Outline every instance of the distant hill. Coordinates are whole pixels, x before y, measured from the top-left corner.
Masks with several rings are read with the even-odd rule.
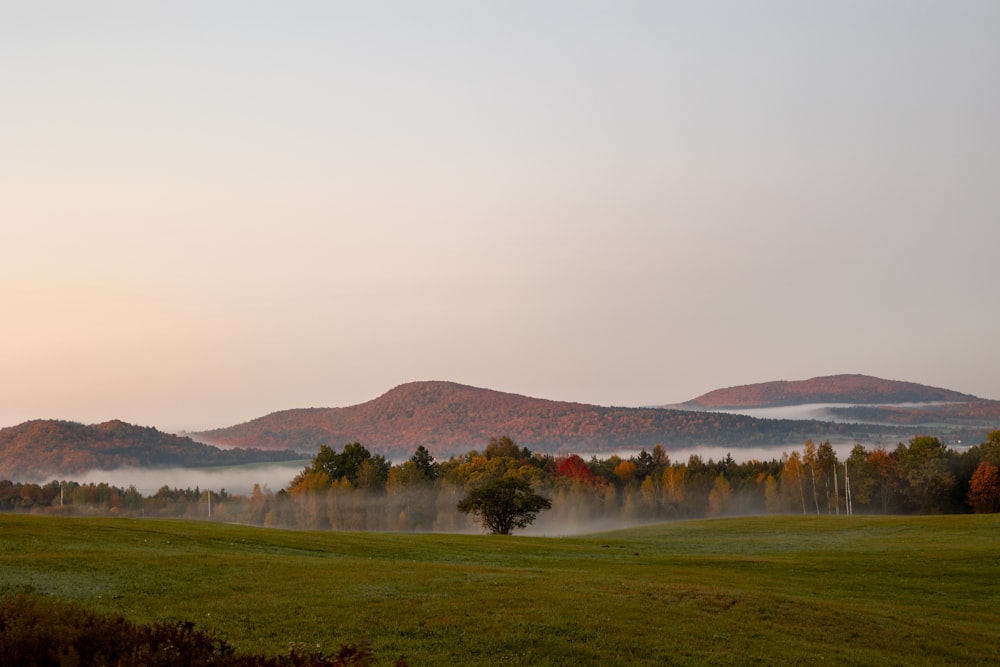
[[[946,430],[945,426],[957,435],[958,430],[988,432],[1000,428],[1000,401],[979,399],[973,401],[914,406],[884,405],[859,405],[827,408],[827,413],[838,419],[877,424],[887,424],[917,427],[924,429]]]
[[[177,466],[194,467],[301,459],[295,452],[281,451],[224,450],[182,437],[161,432],[154,428],[137,426],[116,420],[94,425],[85,425],[69,421],[34,420],[0,430],[0,479],[33,481],[50,479],[55,475],[69,475],[96,469],[108,470],[123,467],[158,467]]]
[[[409,456],[421,444],[438,458],[483,449],[491,437],[506,435],[535,452],[595,453],[644,448],[660,443],[669,448],[714,445],[737,447],[760,445],[800,444],[808,438],[870,438],[870,427],[814,421],[761,420],[739,415],[654,408],[629,408],[607,407],[540,399],[446,382],[433,381],[404,384],[371,401],[350,407],[296,409],[277,412],[235,426],[192,434],[199,441],[225,446],[289,449],[312,454],[323,444],[337,448],[357,440],[373,451],[391,456]]]
[[[674,407],[700,410],[774,407],[821,403],[841,403],[855,405],[879,405],[904,403],[965,402],[982,400],[974,396],[953,391],[914,383],[882,379],[864,375],[855,374],[818,377],[801,381],[776,381],[718,389]]]

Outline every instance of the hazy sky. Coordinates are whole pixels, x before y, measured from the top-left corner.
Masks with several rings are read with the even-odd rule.
[[[409,380],[448,380],[543,398],[625,406],[680,402],[717,387],[839,373],[863,373],[936,385],[1000,400],[1000,2],[939,1],[447,2],[62,2],[0,1],[0,427],[39,417],[94,422],[115,418],[168,430],[223,427],[284,408],[357,405]]]

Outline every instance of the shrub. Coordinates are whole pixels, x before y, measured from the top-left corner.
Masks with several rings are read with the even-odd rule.
[[[300,645],[293,645],[287,654],[273,656],[241,655],[227,642],[198,629],[189,621],[136,625],[122,617],[97,614],[71,603],[45,600],[21,593],[5,598],[0,605],[0,664],[27,667],[171,667],[182,665],[190,667],[342,667],[367,665],[372,655],[367,644],[342,646],[334,656],[307,651]],[[401,658],[397,666],[406,665]]]

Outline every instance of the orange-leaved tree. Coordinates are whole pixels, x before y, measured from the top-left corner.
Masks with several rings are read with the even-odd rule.
[[[977,467],[970,480],[968,500],[975,513],[995,513],[1000,511],[1000,468],[987,461],[983,461]]]

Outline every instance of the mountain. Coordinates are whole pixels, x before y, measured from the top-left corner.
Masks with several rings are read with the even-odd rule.
[[[705,410],[718,409],[757,408],[826,403],[837,403],[855,405],[882,405],[908,403],[952,402],[959,403],[982,400],[974,396],[953,391],[914,383],[889,380],[858,374],[825,376],[801,381],[775,381],[714,390],[674,407]]]
[[[433,381],[404,384],[371,401],[350,407],[294,409],[273,413],[236,426],[191,434],[199,440],[215,445],[296,450],[311,455],[323,444],[338,448],[357,440],[374,452],[390,456],[409,456],[421,444],[437,457],[463,454],[471,450],[482,450],[491,438],[506,435],[535,452],[597,453],[649,448],[658,443],[670,448],[702,445],[741,446],[800,444],[809,438],[871,439],[873,429],[862,425],[809,421],[759,419],[722,413],[651,408],[604,407],[528,397],[447,382]],[[898,429],[888,437],[897,437]]]
[[[85,425],[69,421],[34,420],[0,430],[0,479],[43,481],[54,475],[69,475],[95,469],[109,470],[121,467],[155,467],[178,466],[191,467],[292,460],[301,457],[294,452],[282,451],[222,450],[191,439],[161,432],[154,428],[137,426],[116,420],[94,425]]]

